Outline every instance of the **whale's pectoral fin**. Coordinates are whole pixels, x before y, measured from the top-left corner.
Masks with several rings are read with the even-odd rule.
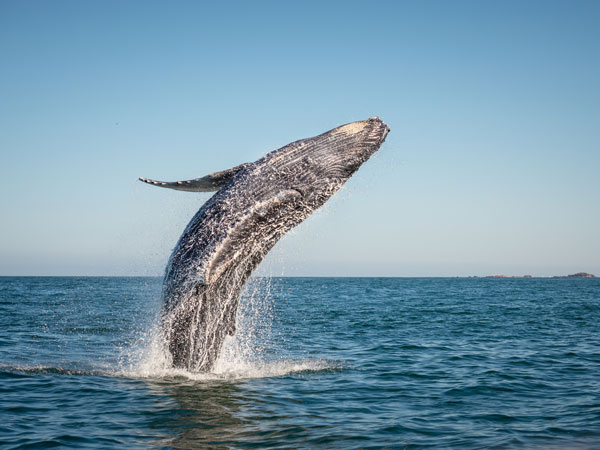
[[[158,181],[140,177],[139,180],[155,186],[191,192],[209,192],[216,191],[226,184],[240,171],[247,167],[251,163],[245,163],[232,168],[207,175],[203,177],[190,180],[170,182]]]

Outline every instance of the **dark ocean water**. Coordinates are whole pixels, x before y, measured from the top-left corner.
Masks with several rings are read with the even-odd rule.
[[[460,279],[320,278],[256,280],[244,296],[236,338],[227,342],[215,374],[202,375],[170,370],[165,364],[153,333],[160,303],[160,280],[153,278],[0,278],[0,447],[5,448],[295,448],[600,448],[600,279]]]

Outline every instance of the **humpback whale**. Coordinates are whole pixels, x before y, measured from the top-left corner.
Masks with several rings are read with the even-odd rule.
[[[317,136],[296,141],[269,153],[255,162],[242,164],[233,168],[191,180],[168,182],[139,178],[143,182],[160,187],[192,192],[216,192],[200,209],[190,221],[172,252],[166,268],[163,286],[163,307],[161,315],[161,333],[173,366],[197,372],[207,372],[213,369],[226,335],[234,335],[240,293],[251,274],[278,240],[287,232],[307,218],[331,197],[383,143],[390,129],[381,119],[375,117],[340,126]]]

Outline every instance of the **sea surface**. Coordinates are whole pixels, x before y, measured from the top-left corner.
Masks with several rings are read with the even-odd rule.
[[[168,368],[155,328],[160,309],[160,278],[4,277],[0,279],[0,449],[64,447],[69,448],[183,449],[194,448],[322,448],[343,449],[386,448],[526,448],[587,449],[600,448],[600,279],[342,278],[293,278],[255,279],[245,293],[238,316],[238,334],[226,342],[214,374],[196,374]]]

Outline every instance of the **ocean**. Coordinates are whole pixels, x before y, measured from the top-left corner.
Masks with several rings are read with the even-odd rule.
[[[398,448],[534,448],[600,449],[600,279],[343,278],[255,278],[244,293],[238,314],[238,333],[227,341],[213,374],[196,374],[168,368],[155,327],[160,310],[161,279],[108,277],[1,277],[0,282],[0,448],[5,449],[37,448],[218,449],[269,448],[361,449]]]

